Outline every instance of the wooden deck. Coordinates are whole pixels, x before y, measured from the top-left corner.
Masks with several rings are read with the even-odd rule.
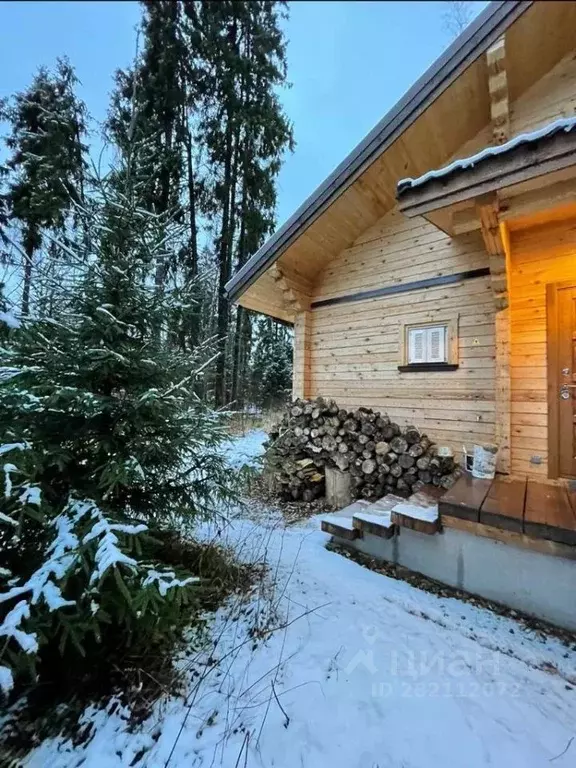
[[[576,493],[568,491],[565,487],[549,485],[530,480],[498,476],[493,480],[479,480],[465,474],[439,501],[439,510],[441,517],[459,518],[475,523],[567,545],[576,546]]]

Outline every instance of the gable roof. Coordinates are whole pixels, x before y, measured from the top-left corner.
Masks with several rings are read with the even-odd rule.
[[[499,2],[492,2],[461,34],[347,157],[297,210],[227,283],[226,288],[229,299],[236,299],[267,270],[319,215],[331,205],[348,186],[399,136],[404,132],[465,69],[492,45],[520,15],[532,5],[531,0],[503,0]]]

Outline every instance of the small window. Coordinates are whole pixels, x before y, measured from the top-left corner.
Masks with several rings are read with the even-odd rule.
[[[402,324],[400,328],[400,349],[401,355],[399,368],[400,372],[421,371],[439,371],[454,370],[458,368],[458,316],[456,315],[441,322],[422,324]]]
[[[410,328],[408,332],[408,364],[427,363],[448,363],[446,355],[447,345],[446,346],[447,328],[446,324],[421,328]]]

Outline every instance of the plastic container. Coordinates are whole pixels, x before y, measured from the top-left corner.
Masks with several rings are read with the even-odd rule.
[[[474,455],[474,446],[468,446],[464,445],[462,449],[462,468],[468,472],[472,472],[473,467]]]
[[[472,476],[481,479],[492,479],[495,477],[497,454],[498,450],[497,445],[487,444],[485,445],[474,445],[474,453],[472,471]]]

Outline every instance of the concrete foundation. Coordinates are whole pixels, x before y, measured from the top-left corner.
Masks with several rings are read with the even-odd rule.
[[[366,533],[363,538],[352,541],[334,540],[351,549],[355,549],[372,557],[397,564],[451,586],[502,604],[544,620],[561,627],[576,631],[576,561],[536,552],[458,530],[447,528],[442,534],[430,535],[403,528],[400,534],[388,540]]]

